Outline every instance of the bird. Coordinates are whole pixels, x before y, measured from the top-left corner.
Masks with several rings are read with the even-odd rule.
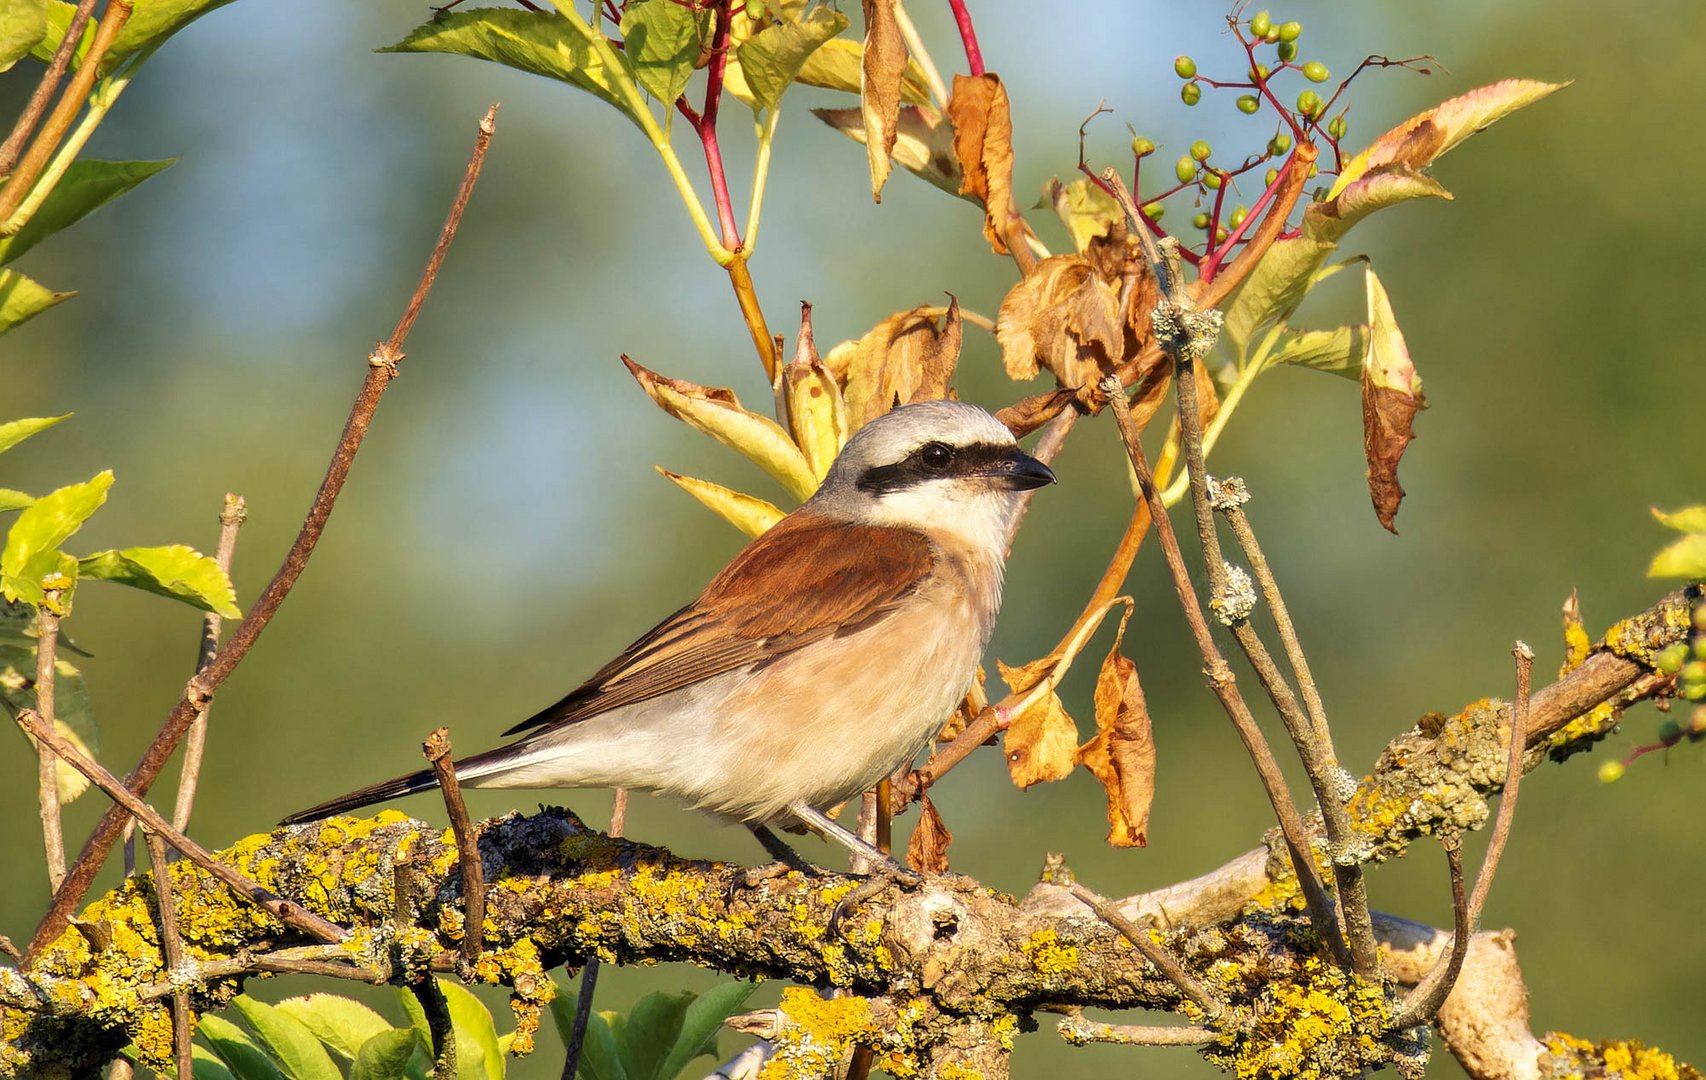
[[[897,406],[853,432],[812,497],[744,547],[694,600],[670,615],[560,700],[504,732],[516,740],[455,762],[459,784],[476,788],[629,788],[669,795],[701,811],[746,825],[775,858],[798,858],[769,826],[814,831],[875,864],[899,865],[824,812],[873,787],[931,743],[970,688],[1000,608],[1009,531],[1028,492],[1057,480],[1047,465],[1020,449],[1010,430],[983,408],[949,399]],[[286,825],[316,820],[435,787],[435,773],[425,769],[348,793],[285,818]]]

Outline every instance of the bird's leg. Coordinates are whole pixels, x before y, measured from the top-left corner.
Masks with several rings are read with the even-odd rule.
[[[866,878],[838,902],[830,918],[830,929],[837,937],[845,937],[842,931],[843,923],[855,908],[892,885],[908,888],[916,887],[923,882],[923,875],[898,861],[843,827],[814,807],[796,802],[788,808],[798,819],[825,837],[841,843],[855,854],[865,858],[872,869]]]
[[[796,870],[808,875],[820,872],[765,825],[754,823],[746,823],[748,828],[774,861],[764,866],[749,868],[736,875],[731,881],[729,891],[731,901],[734,892],[739,889],[751,889],[763,882]]]

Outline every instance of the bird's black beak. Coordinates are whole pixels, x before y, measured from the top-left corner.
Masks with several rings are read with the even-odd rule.
[[[1056,482],[1056,476],[1047,465],[1019,449],[1014,447],[992,461],[987,474],[996,485],[1015,491],[1035,489]]]

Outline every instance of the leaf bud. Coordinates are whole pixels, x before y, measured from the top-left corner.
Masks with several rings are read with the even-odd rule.
[[[1187,55],[1180,55],[1175,58],[1174,65],[1175,72],[1181,79],[1192,79],[1197,73],[1197,67],[1193,58]]]
[[[1327,81],[1330,77],[1330,71],[1324,64],[1318,61],[1311,61],[1304,64],[1302,72],[1306,79],[1315,83],[1321,83]]]

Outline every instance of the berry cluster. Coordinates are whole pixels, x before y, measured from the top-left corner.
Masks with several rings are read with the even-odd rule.
[[[1706,601],[1694,608],[1692,615],[1692,632],[1690,640],[1673,644],[1655,655],[1655,667],[1662,674],[1676,677],[1676,698],[1693,704],[1684,720],[1668,714],[1659,724],[1657,743],[1636,747],[1623,761],[1607,761],[1599,768],[1599,778],[1607,784],[1621,778],[1627,765],[1645,754],[1668,749],[1687,739],[1691,743],[1706,740]]]

